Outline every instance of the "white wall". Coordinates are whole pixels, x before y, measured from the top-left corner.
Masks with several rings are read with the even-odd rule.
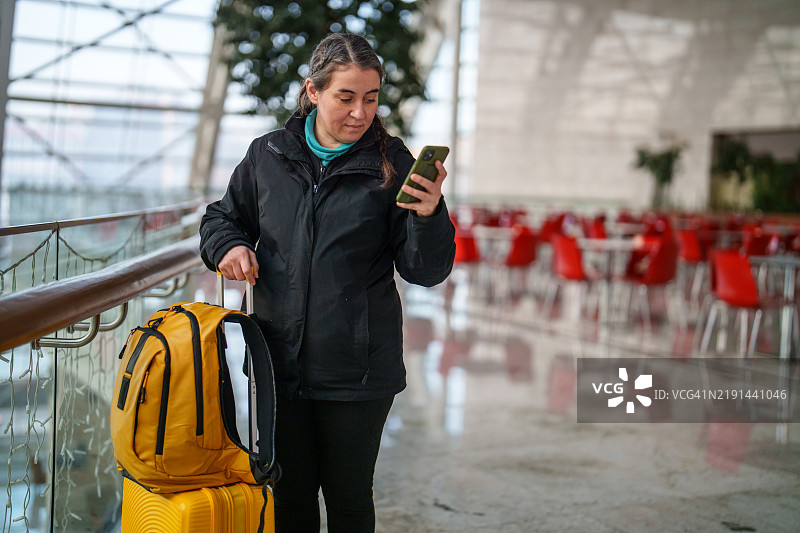
[[[649,175],[633,168],[636,146],[660,147],[665,133],[689,142],[670,193],[674,204],[688,208],[703,208],[707,202],[712,132],[800,127],[800,4],[795,0],[574,0],[481,0],[475,145],[468,189],[472,195],[526,197],[541,200],[578,200],[641,207],[648,206],[653,185]]]

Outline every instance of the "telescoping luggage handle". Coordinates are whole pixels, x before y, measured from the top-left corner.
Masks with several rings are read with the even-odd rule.
[[[224,307],[224,277],[220,271],[216,271],[218,277],[217,280],[217,304],[222,307]],[[253,314],[253,287],[248,283],[246,283],[246,292],[245,296],[246,304],[246,312],[249,316]]]
[[[257,414],[257,401],[255,373],[253,360],[249,345],[246,345],[246,356],[248,367],[247,373],[248,377],[249,400],[248,405],[249,429],[249,447],[252,452],[259,453],[256,437],[258,433]],[[268,490],[268,483],[264,483],[262,489],[262,494],[264,501],[259,517],[259,524],[257,529],[257,533],[264,533],[265,527],[265,515],[267,506]],[[252,316],[254,311],[253,306],[253,288],[249,283],[245,282],[246,287],[245,298],[246,315]],[[217,304],[224,307],[224,276],[217,270]]]
[[[259,452],[256,437],[258,433],[257,412],[257,401],[255,373],[253,360],[249,345],[246,345],[246,356],[248,367],[248,386],[249,392],[248,413],[250,425],[249,430],[249,447],[251,451],[257,453]],[[262,493],[264,501],[261,512],[259,516],[259,524],[257,529],[257,533],[264,533],[265,527],[265,514],[267,506],[268,490],[268,483],[264,483],[262,489]],[[250,284],[246,282],[245,302],[246,314],[252,316],[254,311],[253,306],[253,288]],[[224,307],[224,277],[217,269],[217,302],[219,306]],[[274,478],[275,482],[280,476],[280,467],[276,464],[278,475]]]
[[[258,433],[256,411],[257,407],[256,384],[252,358],[251,354],[250,347],[246,345],[246,358],[248,366],[247,370],[249,398],[248,407],[249,429],[249,449],[258,454],[258,446],[256,437]],[[217,270],[217,304],[224,308],[224,276]],[[251,316],[253,313],[253,286],[245,282],[246,287],[245,296],[245,303],[246,313]]]

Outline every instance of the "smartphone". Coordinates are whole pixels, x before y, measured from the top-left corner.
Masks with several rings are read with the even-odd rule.
[[[444,146],[425,146],[416,160],[405,179],[404,183],[417,189],[423,189],[420,185],[411,180],[411,175],[416,173],[434,182],[438,174],[438,170],[435,165],[436,161],[444,162],[449,152],[449,148]],[[406,203],[420,202],[418,199],[400,190],[396,198],[397,202]]]

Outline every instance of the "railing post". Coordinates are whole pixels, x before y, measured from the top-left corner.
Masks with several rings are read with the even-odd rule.
[[[56,239],[56,246],[55,269],[55,281],[59,280],[60,272],[59,274],[60,260],[60,226],[57,222],[56,227],[55,235]]]
[[[145,254],[147,249],[146,245],[147,229],[147,218],[148,218],[147,214],[143,214],[141,218],[141,230],[142,234],[141,239],[141,247],[140,254]]]
[[[2,168],[2,159],[4,140],[5,123],[7,114],[6,107],[8,100],[8,95],[10,56],[14,18],[16,0],[3,0],[0,4],[0,195],[3,191]],[[2,208],[3,202],[0,200],[0,225],[4,225],[4,216],[7,220],[8,214],[2,213]]]
[[[57,437],[58,415],[57,407],[58,403],[58,348],[54,347],[52,351],[52,381],[51,392],[52,396],[51,407],[51,422],[52,426],[51,437],[52,441],[51,446],[50,481],[50,532],[55,532],[55,504],[57,461]],[[55,277],[56,282],[60,279],[60,244],[61,240],[60,235],[60,224],[57,223],[55,232],[56,244],[56,254]],[[57,336],[57,331],[53,334]]]
[[[51,439],[50,490],[50,531],[55,532],[55,508],[56,501],[55,497],[56,489],[57,459],[57,454],[58,408],[58,349],[53,347],[52,376],[52,381],[51,392],[52,396],[51,415],[52,413],[51,422],[52,426]]]

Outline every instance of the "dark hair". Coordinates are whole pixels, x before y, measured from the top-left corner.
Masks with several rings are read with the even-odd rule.
[[[335,71],[354,65],[363,70],[375,70],[379,75],[382,85],[385,77],[385,73],[377,55],[367,40],[359,35],[348,33],[334,33],[328,35],[317,45],[310,58],[307,76],[318,90],[323,90],[328,86]],[[386,155],[387,144],[389,136],[379,115],[376,113],[373,123],[377,136],[378,145],[382,160],[382,169],[384,177],[382,188],[390,188],[395,182],[396,172]],[[308,116],[313,110],[315,106],[311,101],[303,84],[298,95],[299,116],[303,117]]]

